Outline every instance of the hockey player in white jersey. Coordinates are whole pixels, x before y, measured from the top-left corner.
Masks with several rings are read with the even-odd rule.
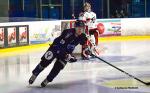
[[[96,14],[92,11],[91,10],[91,5],[90,4],[86,2],[83,7],[84,8],[83,13],[82,11],[79,15],[79,20],[80,20],[84,21],[86,26],[86,30],[84,31],[86,31],[86,35],[90,38],[89,39],[86,43],[86,44],[82,46],[81,58],[82,57],[84,59],[89,59],[89,56],[84,54],[85,45],[86,47],[88,44],[96,55],[99,55],[99,53],[97,49],[96,48],[97,44],[98,46],[98,41],[99,31],[97,29],[96,18]],[[90,40],[90,44],[89,42]]]

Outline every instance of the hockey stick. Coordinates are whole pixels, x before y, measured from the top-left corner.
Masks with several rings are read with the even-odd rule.
[[[131,77],[144,84],[148,86],[149,84],[150,86],[150,82],[145,82],[141,80],[130,74],[115,66],[106,61],[99,57],[93,54],[90,54],[93,56],[97,58],[107,64],[113,67],[122,72],[130,77]]]

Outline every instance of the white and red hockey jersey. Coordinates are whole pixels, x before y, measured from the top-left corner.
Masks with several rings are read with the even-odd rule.
[[[92,29],[97,28],[96,25],[96,14],[94,12],[90,11],[91,12],[83,12],[79,14],[79,20],[85,21],[85,22],[88,27],[88,29]]]

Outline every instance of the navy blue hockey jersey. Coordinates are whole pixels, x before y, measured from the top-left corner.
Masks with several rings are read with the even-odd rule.
[[[58,51],[56,52],[60,51],[58,52],[63,52],[71,54],[77,45],[80,44],[82,45],[85,44],[86,40],[87,41],[86,35],[84,34],[82,34],[78,36],[75,35],[75,30],[73,27],[72,29],[68,29],[64,30],[60,36],[56,38],[51,46],[51,47],[53,50],[54,51]]]

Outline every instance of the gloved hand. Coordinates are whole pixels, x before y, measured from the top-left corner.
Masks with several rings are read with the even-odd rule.
[[[69,62],[70,63],[76,62],[77,61],[76,57],[70,54],[67,54],[65,57],[65,61]]]
[[[92,56],[93,55],[99,56],[100,54],[100,53],[99,49],[95,46],[91,47]]]
[[[92,53],[91,49],[87,46],[83,51],[83,55],[85,56],[92,55]]]

